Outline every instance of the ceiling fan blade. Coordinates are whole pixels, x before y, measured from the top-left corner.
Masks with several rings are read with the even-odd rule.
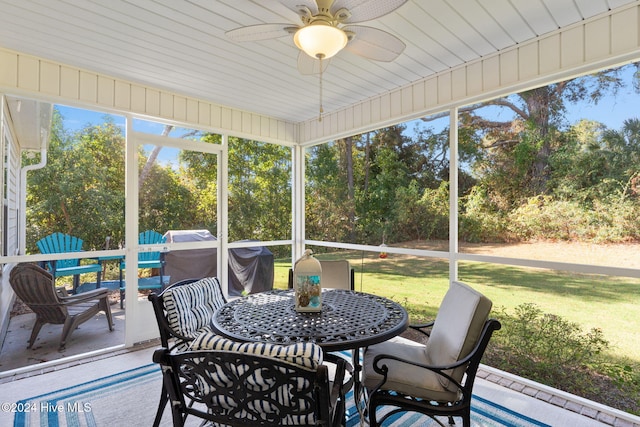
[[[396,59],[404,50],[406,46],[399,38],[385,31],[370,27],[364,26],[347,26],[344,31],[350,31],[354,33],[354,37],[346,45],[345,50],[360,56],[377,61],[390,62]]]
[[[249,26],[241,27],[228,31],[225,34],[229,39],[235,42],[257,41],[278,38],[290,35],[298,29],[297,26],[290,24],[258,24]]]
[[[346,23],[354,23],[363,22],[379,18],[392,12],[408,1],[406,0],[336,0],[331,8],[333,13],[341,9],[347,9],[350,14],[351,15],[342,22]]]
[[[303,12],[306,7],[314,15],[318,13],[318,6],[315,0],[280,0],[280,2],[286,7],[294,11],[300,16]]]
[[[297,60],[298,68],[299,72],[304,75],[309,75],[318,74],[325,71],[331,60],[331,58],[326,60],[321,61],[313,58],[301,51],[298,56],[298,62]],[[322,65],[322,71],[320,68],[320,62]]]

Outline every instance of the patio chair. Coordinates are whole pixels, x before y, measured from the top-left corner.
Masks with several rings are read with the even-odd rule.
[[[152,305],[158,326],[160,335],[161,346],[173,353],[186,351],[189,347],[190,343],[204,333],[213,333],[210,322],[216,309],[227,303],[218,279],[214,277],[200,279],[188,279],[172,284],[158,294],[153,292],[147,297]],[[168,393],[163,385],[160,401],[153,426],[158,426],[169,397]]]
[[[169,392],[174,426],[183,426],[188,416],[198,417],[215,425],[240,426],[276,426],[281,425],[328,426],[340,426],[345,424],[345,400],[340,385],[343,381],[345,361],[339,361],[335,375],[330,379],[329,369],[323,362],[323,353],[321,347],[312,343],[299,343],[286,346],[260,342],[240,343],[214,335],[204,350],[198,350],[175,354],[165,349],[156,350],[152,359],[161,365],[165,387]]]
[[[434,322],[413,327],[425,334],[426,344],[421,344],[401,338],[395,338],[383,343],[371,346],[364,353],[363,383],[369,392],[369,403],[368,410],[371,426],[381,425],[388,417],[401,412],[419,412],[435,420],[437,416],[449,417],[449,424],[454,424],[453,417],[462,417],[464,427],[469,427],[472,390],[479,364],[493,332],[500,329],[501,325],[496,319],[487,319],[492,305],[491,301],[467,285],[453,281],[443,300]],[[377,408],[386,405],[394,408],[378,420],[376,412]]]
[[[10,283],[15,293],[36,315],[36,321],[33,327],[27,348],[32,348],[42,326],[47,323],[64,325],[60,342],[59,351],[64,350],[67,340],[71,334],[80,324],[89,320],[96,314],[101,311],[105,313],[109,329],[113,332],[113,324],[108,297],[108,289],[97,289],[75,295],[69,296],[63,287],[56,288],[53,276],[44,269],[34,264],[24,263],[15,266],[10,273]]]
[[[354,269],[352,268],[347,260],[320,260],[322,271],[321,283],[323,288],[354,290]],[[293,269],[289,269],[288,288],[293,289]]]
[[[73,276],[73,293],[75,293],[80,283],[80,275],[88,273],[96,273],[97,277],[96,288],[100,288],[102,267],[101,263],[98,259],[95,263],[81,264],[79,259],[65,259],[63,260],[54,260],[44,263],[55,279],[64,276]],[[42,254],[53,254],[71,252],[82,252],[83,240],[74,236],[57,232],[44,237],[35,243]]]
[[[157,252],[140,252],[138,255],[138,269],[150,269],[155,268],[159,269],[159,282],[143,285],[138,284],[138,289],[161,289],[164,284],[164,269],[165,263],[163,253],[155,251]],[[139,234],[139,244],[158,244],[165,243],[165,237],[156,231],[151,230],[147,230]],[[120,304],[121,308],[124,308],[123,302],[125,297],[125,289],[123,277],[123,272],[126,268],[126,264],[123,260],[120,264],[119,278],[120,300]]]

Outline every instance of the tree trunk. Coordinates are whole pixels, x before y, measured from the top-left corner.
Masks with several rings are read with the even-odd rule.
[[[354,183],[353,150],[353,137],[347,137],[345,140],[345,159],[347,178],[348,191],[347,195],[348,201],[348,215],[350,227],[350,240],[352,243],[355,239],[356,228],[355,223],[355,199],[354,201],[355,194]]]
[[[549,175],[548,164],[551,153],[550,122],[551,115],[557,104],[561,99],[562,91],[564,86],[559,83],[556,87],[550,86],[535,89],[522,94],[528,108],[528,119],[537,133],[538,141],[537,140],[538,148],[534,162],[531,167],[530,172],[530,182],[531,190],[536,194],[542,194],[546,192]]]
[[[156,160],[163,146],[155,146],[146,162],[144,167],[139,176],[139,181],[138,185],[140,189],[150,173],[152,167]],[[163,130],[162,135],[166,137],[173,130],[174,126],[172,125],[166,125]]]

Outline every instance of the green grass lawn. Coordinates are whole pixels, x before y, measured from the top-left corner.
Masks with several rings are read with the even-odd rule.
[[[574,274],[545,270],[512,267],[485,263],[465,262],[460,264],[459,279],[473,286],[492,300],[496,311],[503,308],[511,315],[515,307],[525,303],[534,303],[545,313],[554,314],[580,325],[585,332],[593,328],[600,328],[610,344],[609,351],[612,357],[626,357],[640,363],[640,280],[636,279]],[[448,287],[448,260],[396,255],[381,260],[375,253],[357,253],[346,251],[334,255],[328,254],[317,255],[319,259],[348,258],[355,271],[355,284],[356,290],[388,297],[403,304],[411,316],[411,321],[416,322],[433,319]],[[275,267],[275,288],[286,288],[290,260],[277,260]]]

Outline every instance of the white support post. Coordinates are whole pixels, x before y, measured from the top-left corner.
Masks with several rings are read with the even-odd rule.
[[[303,254],[305,247],[304,243],[305,235],[305,192],[304,185],[305,175],[304,171],[305,167],[305,148],[299,145],[293,146],[292,159],[293,168],[292,197],[292,234],[293,238],[292,255],[292,263]]]
[[[128,114],[125,118],[125,243],[125,262],[127,267],[125,271],[125,293],[126,297],[125,314],[125,346],[129,347],[134,345],[137,340],[137,328],[139,328],[140,308],[137,299],[138,291],[137,287],[138,283],[137,277],[138,265],[138,230],[139,212],[138,189],[139,180],[138,161],[138,144],[133,136],[133,118]]]
[[[217,276],[219,277],[225,297],[228,298],[229,289],[225,284],[229,284],[228,268],[220,268],[228,265],[228,203],[228,135],[222,134],[222,152],[217,156],[218,174],[217,179],[218,183],[217,196],[218,200],[217,207],[217,221],[216,225],[217,229],[218,248],[217,255]]]
[[[458,280],[458,183],[458,109],[454,108],[450,110],[450,134],[449,138],[450,156],[450,194],[449,201],[450,205],[449,210],[450,214],[449,229],[449,276],[450,282]]]

